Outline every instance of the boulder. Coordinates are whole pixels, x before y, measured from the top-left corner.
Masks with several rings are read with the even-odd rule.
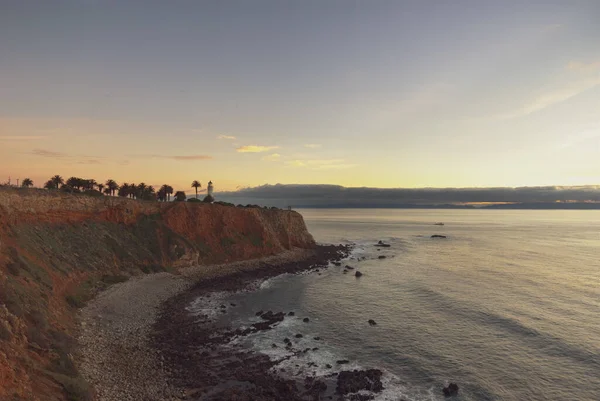
[[[346,264],[345,269],[352,270],[355,268],[348,265],[347,266]]]
[[[347,360],[340,360],[336,361],[336,363],[341,365],[342,364],[347,364],[351,361]]]
[[[304,317],[303,322],[307,323],[311,320],[309,318],[305,318]]]
[[[361,273],[361,272],[357,270],[355,273],[355,277],[360,277],[364,275]]]
[[[444,235],[435,234],[430,237],[432,238],[448,238]]]
[[[297,338],[301,338],[304,336],[301,334],[296,334],[295,337]]]
[[[294,316],[295,314],[295,312],[291,311],[288,313],[288,316]]]
[[[369,319],[368,322],[371,326],[374,326],[378,324],[373,320],[373,319]]]
[[[378,393],[383,390],[383,384],[381,380],[382,372],[377,369],[370,369],[366,370],[343,371],[339,373],[337,381],[336,394],[345,395],[355,393],[366,390]]]
[[[385,255],[382,255],[378,256],[378,259],[386,259],[386,256]]]
[[[443,393],[445,397],[457,396],[459,391],[459,386],[455,383],[450,383],[449,385],[443,388]]]

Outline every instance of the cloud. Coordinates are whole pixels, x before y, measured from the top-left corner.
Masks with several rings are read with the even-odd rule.
[[[95,165],[103,164],[102,163],[102,162],[96,159],[89,159],[87,160],[81,160],[76,163],[78,164]]]
[[[34,149],[28,153],[38,156],[44,157],[61,158],[68,157],[68,155],[64,153],[60,152],[58,152],[42,149]]]
[[[309,148],[315,149],[317,148],[321,148],[322,145],[320,144],[305,144],[304,147]]]
[[[326,159],[304,160],[297,160],[299,159],[286,162],[286,165],[294,167],[302,167],[309,168],[315,170],[343,169],[351,168],[356,166],[356,164],[352,164],[346,163],[344,159]]]
[[[214,159],[213,157],[208,155],[171,155],[149,154],[139,154],[137,155],[131,155],[128,157],[139,158],[149,158],[168,159],[180,161],[206,160]]]
[[[540,111],[549,107],[566,101],[582,93],[594,88],[600,84],[600,77],[593,77],[595,78],[584,79],[570,83],[570,84],[554,90],[543,93],[534,98],[515,111],[498,115],[493,119],[504,120],[525,116]]]
[[[234,136],[224,135],[220,135],[216,138],[218,139],[227,140],[236,140],[236,137]]]
[[[246,145],[237,148],[236,151],[240,153],[256,153],[267,152],[271,150],[277,149],[280,147],[276,146],[268,146],[250,145]]]
[[[567,69],[572,71],[587,72],[593,72],[597,70],[600,70],[600,61],[597,61],[588,63],[577,61],[572,61],[567,64]]]
[[[212,159],[212,156],[206,155],[182,155],[180,156],[163,156],[166,158],[183,161],[196,160],[208,160]]]
[[[263,157],[262,160],[265,161],[279,161],[281,157],[281,155],[277,153],[273,153],[275,154],[268,155]]]
[[[406,207],[413,206],[476,203],[482,204],[489,203],[537,203],[554,204],[558,202],[600,202],[600,186],[562,187],[558,186],[538,187],[501,188],[400,188],[392,189],[370,188],[352,188],[333,185],[288,185],[276,184],[242,189],[237,191],[220,193],[220,199],[236,203],[250,203],[283,207],[291,204],[297,207]]]
[[[47,136],[0,136],[0,141],[5,141],[3,140],[10,141],[19,141],[38,140],[47,138]]]

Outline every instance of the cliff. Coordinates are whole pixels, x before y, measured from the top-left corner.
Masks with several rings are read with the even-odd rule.
[[[313,248],[315,244],[300,214],[290,211],[253,208],[243,208],[197,203],[169,203],[147,202],[111,197],[98,198],[38,190],[4,189],[0,190],[0,400],[41,400],[85,399],[86,395],[71,356],[74,349],[75,312],[96,289],[131,275],[173,269],[179,267],[235,261],[273,255],[294,247]]]

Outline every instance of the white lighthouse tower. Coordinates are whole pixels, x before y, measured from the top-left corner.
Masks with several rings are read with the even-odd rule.
[[[210,196],[214,198],[213,191],[213,185],[212,181],[209,181],[207,189],[207,193],[209,197]]]

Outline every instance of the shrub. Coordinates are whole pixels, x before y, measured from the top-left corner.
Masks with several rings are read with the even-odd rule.
[[[186,201],[186,196],[185,192],[181,191],[177,191],[174,196],[176,202],[177,201]]]
[[[203,202],[207,203],[211,203],[214,202],[214,198],[210,195],[207,195],[203,200]]]
[[[186,201],[189,202],[196,203],[200,203],[203,202],[199,199],[195,198],[190,198]]]
[[[12,333],[9,327],[8,326],[8,322],[1,320],[0,323],[0,340],[9,341],[12,337]]]
[[[116,284],[119,283],[124,282],[128,280],[128,277],[123,275],[103,275],[101,281],[102,279],[102,282],[108,285]]]

